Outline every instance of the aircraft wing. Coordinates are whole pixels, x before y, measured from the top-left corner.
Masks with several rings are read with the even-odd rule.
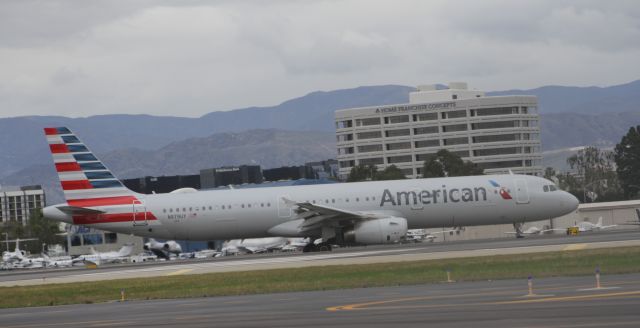
[[[317,228],[329,222],[335,222],[343,220],[352,220],[356,221],[361,220],[368,220],[386,217],[379,214],[345,210],[323,205],[308,203],[310,202],[296,202],[283,198],[286,204],[298,207],[297,213],[299,218],[304,219],[303,223],[300,227],[301,231],[310,230]]]

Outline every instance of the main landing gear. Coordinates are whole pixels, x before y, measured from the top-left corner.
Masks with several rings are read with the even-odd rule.
[[[330,243],[324,242],[317,244],[316,244],[312,241],[303,248],[303,252],[317,252],[332,251],[332,247]]]
[[[515,222],[513,224],[515,232],[516,232],[515,237],[518,238],[524,238],[524,236],[522,232],[522,229],[523,223],[519,223]]]

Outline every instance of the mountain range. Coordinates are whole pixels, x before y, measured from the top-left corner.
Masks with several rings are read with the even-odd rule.
[[[48,179],[55,179],[48,148],[41,130],[47,126],[69,126],[120,178],[153,175],[196,174],[200,168],[257,163],[265,168],[296,164],[335,157],[334,110],[345,108],[406,103],[412,86],[387,85],[328,91],[319,91],[269,107],[253,107],[221,112],[212,112],[199,118],[119,114],[72,118],[57,116],[25,116],[0,119],[0,184],[38,184],[49,185]],[[538,97],[543,151],[588,145],[613,146],[627,132],[630,126],[640,125],[640,80],[625,84],[607,87],[575,87],[549,86],[528,90],[489,91],[487,95],[534,95]]]

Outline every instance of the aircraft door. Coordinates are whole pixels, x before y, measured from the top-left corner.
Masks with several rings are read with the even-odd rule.
[[[288,218],[292,216],[292,206],[285,203],[284,199],[292,200],[291,199],[288,195],[279,195],[277,201],[278,217],[281,218]]]
[[[140,201],[136,199],[136,200],[133,201],[132,206],[133,226],[144,226],[148,225],[147,216],[146,205],[145,205]]]
[[[528,187],[525,179],[518,179],[515,181],[516,185],[516,203],[519,204],[525,204],[529,203],[530,199],[529,198]]]

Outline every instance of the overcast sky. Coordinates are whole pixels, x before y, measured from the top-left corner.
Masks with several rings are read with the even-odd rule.
[[[622,1],[371,1],[62,1],[0,0],[0,116],[45,115],[86,116],[111,113],[135,113],[197,117],[209,112],[253,106],[268,106],[315,91],[387,84],[412,85],[466,80],[471,87],[486,90],[524,89],[547,85],[608,86],[640,79],[640,1]]]

